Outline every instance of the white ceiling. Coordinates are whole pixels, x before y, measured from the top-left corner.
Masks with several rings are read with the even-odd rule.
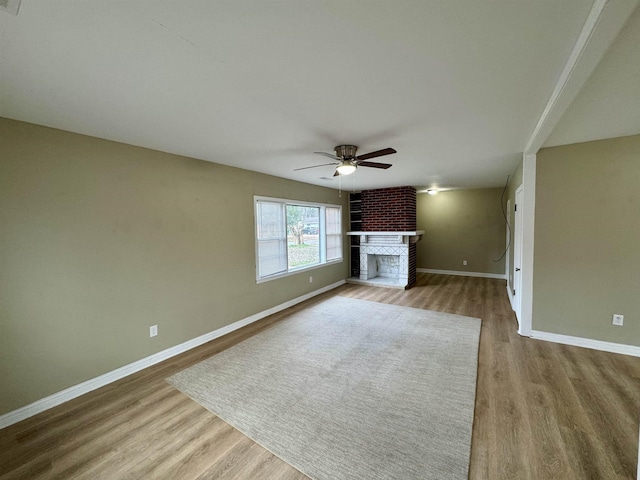
[[[356,189],[406,185],[419,187],[474,188],[501,186],[517,165],[593,6],[589,0],[440,0],[261,0],[171,1],[23,0],[17,17],[0,11],[0,116],[249,169],[309,183],[339,188],[331,166],[294,172],[298,168],[327,162],[313,151],[331,152],[335,145],[346,143],[359,145],[359,154],[391,146],[399,153],[378,159],[395,165],[387,171],[360,167],[355,174],[342,180],[342,188]],[[579,123],[585,112],[602,106],[579,96],[552,136],[554,144],[588,140],[594,136],[639,133],[636,101],[630,122],[620,121],[604,131],[592,122]],[[587,96],[600,98],[617,76],[622,61],[612,54],[587,87],[594,91]],[[627,50],[638,45],[638,26],[614,45]],[[638,83],[627,78],[625,86],[636,91]],[[638,74],[637,63],[624,75]]]

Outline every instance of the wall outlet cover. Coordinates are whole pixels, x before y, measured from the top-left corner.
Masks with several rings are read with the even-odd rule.
[[[623,326],[624,319],[624,315],[620,314],[614,314],[613,313],[612,324],[618,326]]]

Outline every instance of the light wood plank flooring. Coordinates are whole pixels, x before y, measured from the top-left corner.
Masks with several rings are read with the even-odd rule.
[[[306,477],[164,382],[166,377],[249,337],[313,303],[335,295],[472,316],[482,318],[477,392],[469,479],[563,479],[635,479],[638,450],[638,422],[640,410],[640,359],[527,339],[517,336],[515,318],[508,304],[505,281],[419,273],[417,286],[408,291],[351,285],[344,286],[50,410],[0,431],[0,479],[285,479],[294,480]]]

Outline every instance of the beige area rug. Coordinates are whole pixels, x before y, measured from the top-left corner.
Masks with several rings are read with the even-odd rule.
[[[314,480],[436,479],[467,479],[468,473],[475,396],[480,319],[341,297],[334,297],[297,313],[269,329],[169,378],[168,382],[273,453]]]

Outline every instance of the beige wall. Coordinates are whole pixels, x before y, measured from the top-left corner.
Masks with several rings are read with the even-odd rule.
[[[0,379],[0,415],[58,391],[348,277],[347,262],[256,285],[253,204],[253,194],[341,204],[347,219],[346,194],[340,199],[337,191],[210,163],[0,118]],[[149,326],[159,326],[159,336],[149,339]]]
[[[423,238],[417,245],[417,267],[425,269],[448,270],[464,272],[477,272],[503,275],[505,266],[504,259],[494,262],[503,254],[505,247],[506,227],[500,204],[502,188],[445,191],[433,196],[423,193],[417,195],[417,225],[419,230],[426,230]],[[468,260],[468,265],[463,267],[463,260]]]
[[[533,285],[533,329],[548,332],[611,342],[640,346],[640,135],[543,149],[537,155],[534,264]],[[612,326],[612,313],[625,314],[625,326]]]

